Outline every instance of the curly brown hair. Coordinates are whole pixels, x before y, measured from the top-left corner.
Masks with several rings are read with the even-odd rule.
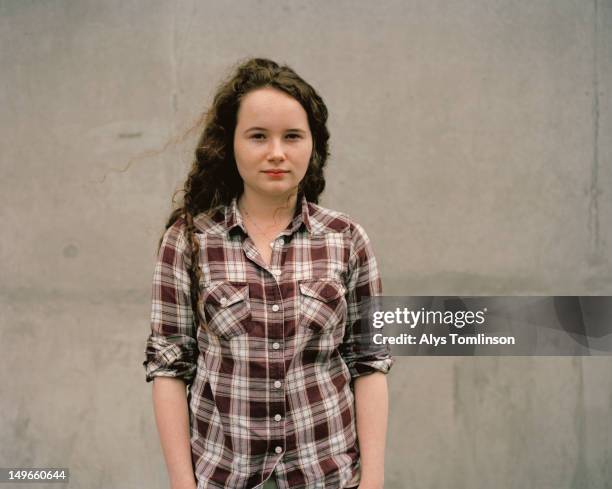
[[[192,166],[183,189],[184,195],[182,205],[173,210],[165,227],[166,230],[180,218],[184,218],[186,237],[189,248],[187,264],[191,281],[191,301],[195,320],[198,325],[198,286],[201,276],[201,271],[198,265],[200,251],[193,221],[194,217],[203,212],[212,213],[219,205],[229,205],[234,197],[239,197],[243,191],[243,182],[238,172],[234,156],[233,142],[240,102],[247,93],[260,88],[272,87],[287,93],[301,104],[307,114],[309,126],[313,140],[313,150],[306,174],[298,186],[298,202],[302,195],[309,201],[316,203],[325,186],[324,169],[329,153],[329,132],[326,125],[328,113],[325,103],[315,90],[292,69],[286,65],[280,65],[271,60],[262,58],[251,58],[239,64],[232,75],[219,86],[210,109],[203,118],[204,128],[198,141]],[[163,239],[163,234],[159,241],[158,251]]]

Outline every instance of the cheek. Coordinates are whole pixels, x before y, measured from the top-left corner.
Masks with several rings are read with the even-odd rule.
[[[234,147],[234,156],[238,170],[241,175],[246,171],[248,171],[249,163],[249,152],[245,146],[239,142],[235,142]]]
[[[311,144],[305,147],[302,156],[301,160],[303,168],[303,172],[305,173],[307,169],[311,159],[313,152],[314,148],[312,144],[311,142]]]
[[[301,164],[304,160],[309,161],[313,151],[314,147],[312,140],[308,141],[301,141],[299,145],[295,146],[295,150],[294,155],[300,162]]]
[[[297,173],[300,181],[301,180],[302,180],[307,172],[309,165],[311,156],[311,152],[305,152],[302,159],[301,157],[300,159],[299,168],[297,169]]]

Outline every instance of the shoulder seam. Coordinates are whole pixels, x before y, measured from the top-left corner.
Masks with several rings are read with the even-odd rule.
[[[345,233],[351,229],[352,221],[349,215],[343,212],[327,208],[311,202],[310,204],[314,206],[314,211],[310,216],[311,222],[315,224],[316,233],[320,233],[324,234],[331,233]],[[343,222],[343,227],[339,229],[330,226],[330,223],[338,220]],[[318,219],[317,213],[322,214]]]

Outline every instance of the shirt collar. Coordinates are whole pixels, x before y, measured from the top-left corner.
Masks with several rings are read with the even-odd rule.
[[[309,233],[312,233],[312,229],[309,211],[309,205],[305,195],[299,194],[297,201],[296,208],[293,219],[280,235],[290,235],[298,231],[303,223]],[[246,235],[246,229],[243,217],[238,207],[237,201],[237,197],[234,197],[229,205],[225,206],[225,225],[229,234],[236,228],[240,228]]]

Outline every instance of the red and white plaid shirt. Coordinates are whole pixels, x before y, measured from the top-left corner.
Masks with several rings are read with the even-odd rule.
[[[221,206],[211,218],[203,213],[193,218],[200,247],[201,283],[198,309],[203,326],[196,331],[190,301],[189,257],[183,218],[176,221],[165,233],[155,269],[152,292],[151,334],[147,341],[145,366],[147,383],[157,376],[181,378],[188,384],[193,465],[199,489],[218,488],[244,489],[258,487],[274,473],[280,489],[297,488],[312,489],[355,487],[359,482],[359,450],[356,434],[352,378],[378,371],[386,374],[394,362],[386,345],[362,348],[356,339],[360,326],[360,302],[382,293],[376,261],[364,229],[344,214],[318,206],[300,196],[293,220],[272,244],[271,264],[267,266],[246,231],[235,198],[229,206]]]

